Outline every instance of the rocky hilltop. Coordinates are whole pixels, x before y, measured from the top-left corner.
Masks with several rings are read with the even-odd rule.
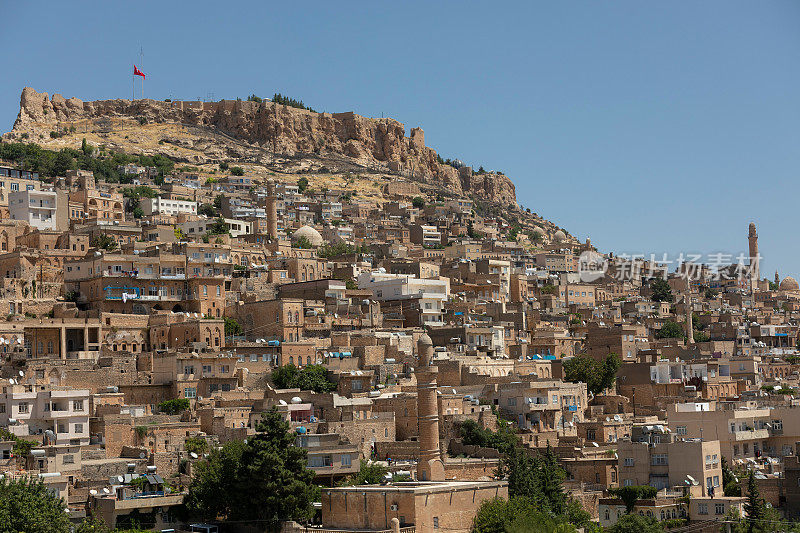
[[[19,113],[10,136],[16,138],[47,139],[55,127],[64,129],[110,119],[129,119],[142,123],[162,123],[201,128],[222,136],[217,138],[225,146],[223,152],[209,143],[200,162],[213,162],[215,158],[245,156],[253,157],[257,153],[284,157],[335,158],[363,167],[395,173],[414,180],[442,187],[454,194],[474,196],[505,205],[516,205],[515,185],[506,175],[495,173],[474,173],[470,167],[457,168],[440,162],[436,152],[425,145],[424,131],[414,127],[406,137],[404,124],[390,118],[372,119],[353,113],[320,113],[265,101],[222,100],[217,102],[137,100],[120,99],[85,102],[77,98],[65,98],[59,94],[49,95],[27,87],[22,92]],[[166,149],[173,139],[163,138],[158,143]]]

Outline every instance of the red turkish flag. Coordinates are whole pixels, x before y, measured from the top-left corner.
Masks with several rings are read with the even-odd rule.
[[[134,63],[134,70],[133,74],[136,75],[140,76],[144,78],[145,78],[145,74],[137,68],[137,67]]]

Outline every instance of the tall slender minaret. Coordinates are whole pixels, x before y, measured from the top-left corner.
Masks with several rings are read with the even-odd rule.
[[[759,265],[760,260],[758,250],[758,238],[755,223],[751,222],[749,226],[749,236],[748,234],[749,248],[750,274],[750,287],[751,291],[755,291],[760,278]]]
[[[687,284],[684,298],[686,331],[687,339],[687,346],[694,344],[693,327],[693,311],[691,301],[691,286],[687,277]]]
[[[272,242],[277,242],[278,238],[277,215],[277,200],[275,192],[275,184],[274,180],[270,179],[267,182],[266,210],[267,220],[267,232],[269,237]]]
[[[417,382],[417,404],[419,443],[420,449],[417,467],[417,479],[421,481],[444,481],[444,467],[440,454],[437,382],[438,368],[431,366],[433,355],[433,344],[431,339],[427,334],[423,334],[417,342],[419,362],[415,374]]]

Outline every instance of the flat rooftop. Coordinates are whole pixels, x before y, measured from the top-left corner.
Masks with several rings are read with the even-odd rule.
[[[428,493],[443,492],[464,491],[505,487],[508,483],[505,481],[452,481],[430,482],[413,481],[409,482],[398,482],[388,483],[384,485],[368,485],[328,488],[322,491],[329,492],[407,492],[422,494]]]

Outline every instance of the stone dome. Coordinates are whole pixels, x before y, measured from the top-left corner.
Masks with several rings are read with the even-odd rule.
[[[787,275],[781,282],[779,286],[780,290],[793,291],[800,290],[800,286],[797,281],[793,278]]]
[[[299,241],[303,236],[310,242],[312,246],[320,246],[324,243],[324,239],[318,231],[311,226],[305,225],[300,228],[293,233],[292,237],[292,241],[295,242]]]
[[[558,230],[554,233],[553,240],[557,242],[562,242],[567,239],[565,234],[562,230]]]

